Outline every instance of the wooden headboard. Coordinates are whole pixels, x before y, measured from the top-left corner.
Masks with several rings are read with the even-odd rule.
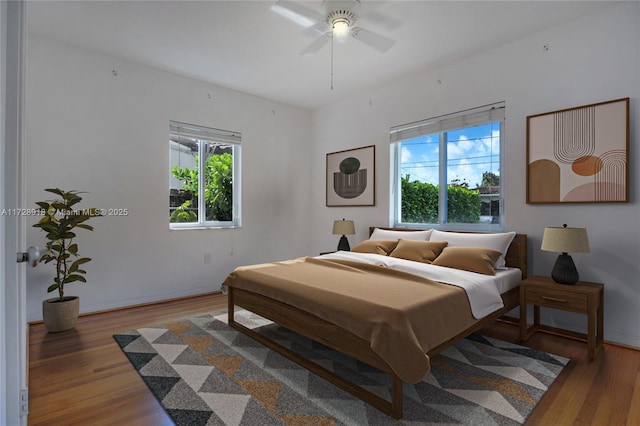
[[[516,234],[507,251],[505,258],[506,266],[518,268],[521,270],[523,279],[527,277],[527,234]],[[381,227],[377,227],[380,229],[398,231],[406,231],[408,232],[420,230],[426,230],[424,229],[397,228]],[[371,235],[376,227],[370,227],[369,230],[369,235]],[[460,232],[459,230],[454,232]],[[467,232],[466,230],[461,232]]]

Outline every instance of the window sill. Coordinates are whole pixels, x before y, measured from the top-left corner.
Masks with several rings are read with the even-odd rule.
[[[169,231],[195,230],[205,230],[228,229],[237,229],[242,227],[239,225],[189,225],[185,226],[177,226],[179,227],[170,226]]]

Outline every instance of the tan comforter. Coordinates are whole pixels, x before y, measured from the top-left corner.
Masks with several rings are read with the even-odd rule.
[[[475,322],[465,291],[458,287],[440,283],[388,268],[354,262],[311,258],[302,258],[290,261],[248,266],[238,268],[228,276],[224,285],[250,291],[294,306],[341,327],[370,342],[373,350],[388,363],[395,373],[403,380],[410,383],[417,383],[430,371],[430,363],[426,352],[463,331]]]

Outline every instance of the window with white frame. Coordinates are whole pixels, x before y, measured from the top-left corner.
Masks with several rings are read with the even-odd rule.
[[[171,229],[236,227],[240,226],[240,183],[241,133],[227,131],[171,121],[169,136],[170,159],[169,210],[169,221]]]
[[[391,194],[394,226],[425,225],[432,227],[485,230],[501,229],[503,225],[503,182],[500,177],[502,160],[505,108],[504,103],[499,103],[395,127],[390,131],[392,183]]]

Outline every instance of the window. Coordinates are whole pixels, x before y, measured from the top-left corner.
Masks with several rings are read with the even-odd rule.
[[[231,132],[171,121],[169,143],[170,151],[169,220],[171,229],[235,227],[240,226],[240,175],[241,133]]]
[[[392,189],[393,223],[397,226],[422,224],[445,228],[454,223],[456,229],[499,229],[503,228],[502,211],[502,189],[504,185],[500,178],[501,156],[503,142],[504,102],[392,128],[390,133],[393,182]]]

